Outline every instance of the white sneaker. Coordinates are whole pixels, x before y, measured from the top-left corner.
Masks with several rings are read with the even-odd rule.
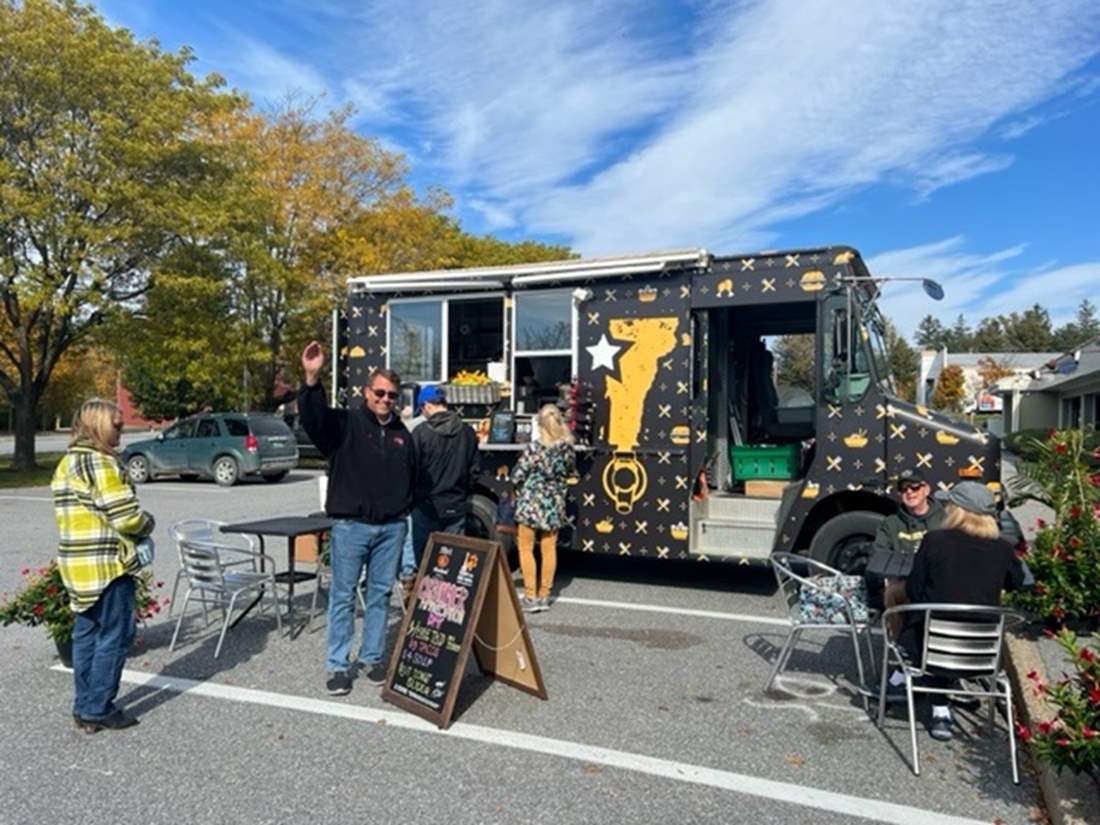
[[[520,598],[521,609],[526,613],[536,613],[541,612],[545,609],[539,599],[530,598],[524,595]]]

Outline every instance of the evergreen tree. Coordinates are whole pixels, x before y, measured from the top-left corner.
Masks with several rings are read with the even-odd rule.
[[[957,318],[951,329],[946,332],[945,339],[945,344],[950,352],[965,352],[971,350],[972,334],[963,314],[960,313]]]
[[[915,340],[922,349],[942,349],[949,333],[937,318],[929,314],[922,319],[915,332]]]
[[[1054,348],[1059,351],[1068,351],[1100,334],[1100,321],[1096,314],[1096,307],[1087,298],[1082,300],[1078,308],[1075,320],[1059,327],[1054,336],[1055,341]]]
[[[980,322],[971,339],[972,350],[976,352],[991,353],[1004,352],[1006,347],[1005,336],[999,319],[995,317],[987,317]]]
[[[1007,347],[1005,351],[1020,352],[1049,352],[1055,350],[1055,338],[1051,325],[1049,312],[1039,304],[1035,305],[1021,313],[1014,312],[1007,316],[1000,316],[1000,322],[1004,330]]]

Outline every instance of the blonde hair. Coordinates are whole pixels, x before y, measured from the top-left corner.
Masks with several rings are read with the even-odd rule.
[[[987,539],[994,539],[999,538],[1000,534],[999,526],[995,517],[972,512],[949,502],[945,506],[945,518],[942,525],[942,529],[955,529],[973,537]]]
[[[116,455],[117,449],[113,444],[114,417],[121,411],[114,402],[98,398],[93,398],[85,401],[76,412],[74,416],[69,447],[79,444],[89,445],[102,452]]]
[[[565,424],[560,411],[555,404],[546,404],[539,411],[537,420],[540,431],[540,441],[548,447],[561,442],[572,444],[575,437]]]

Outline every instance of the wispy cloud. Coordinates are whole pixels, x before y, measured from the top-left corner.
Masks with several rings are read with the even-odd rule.
[[[943,302],[931,302],[915,283],[903,282],[888,283],[884,286],[882,308],[904,334],[910,337],[922,317],[930,314],[949,326],[960,313],[973,328],[982,318],[1020,311],[1038,303],[1048,310],[1055,325],[1071,320],[1083,298],[1095,299],[1097,285],[1100,281],[1100,261],[1058,266],[1052,265],[1022,269],[1014,265],[1026,249],[1022,244],[985,254],[967,252],[965,238],[958,236],[932,243],[883,253],[868,259],[868,266],[875,275],[931,278],[941,283],[946,293]]]
[[[1097,52],[1100,10],[1088,0],[1070,0],[1053,7],[1019,3],[961,3],[945,0],[920,4],[808,3],[800,0],[696,5],[698,37],[668,42],[657,27],[640,25],[631,5],[496,0],[467,7],[419,2],[373,2],[360,17],[360,40],[372,44],[351,87],[363,91],[367,107],[403,123],[417,139],[431,139],[441,174],[475,198],[506,205],[529,230],[563,236],[588,253],[687,243],[740,248],[769,241],[777,221],[817,210],[858,188],[881,182],[910,186],[919,198],[951,184],[1005,169],[1013,157],[977,145],[1002,121],[1026,124],[1029,108],[1058,93],[1074,71]]]

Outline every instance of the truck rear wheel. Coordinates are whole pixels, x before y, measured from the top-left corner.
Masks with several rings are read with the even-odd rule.
[[[496,518],[497,510],[496,503],[488,497],[480,494],[476,494],[470,497],[470,507],[467,519],[467,534],[471,537],[500,542],[506,558],[510,563],[514,543],[511,535],[498,532],[496,528]]]
[[[851,511],[834,516],[819,529],[811,541],[809,556],[847,574],[861,574],[866,567],[877,530],[884,517],[878,513],[870,511]]]

